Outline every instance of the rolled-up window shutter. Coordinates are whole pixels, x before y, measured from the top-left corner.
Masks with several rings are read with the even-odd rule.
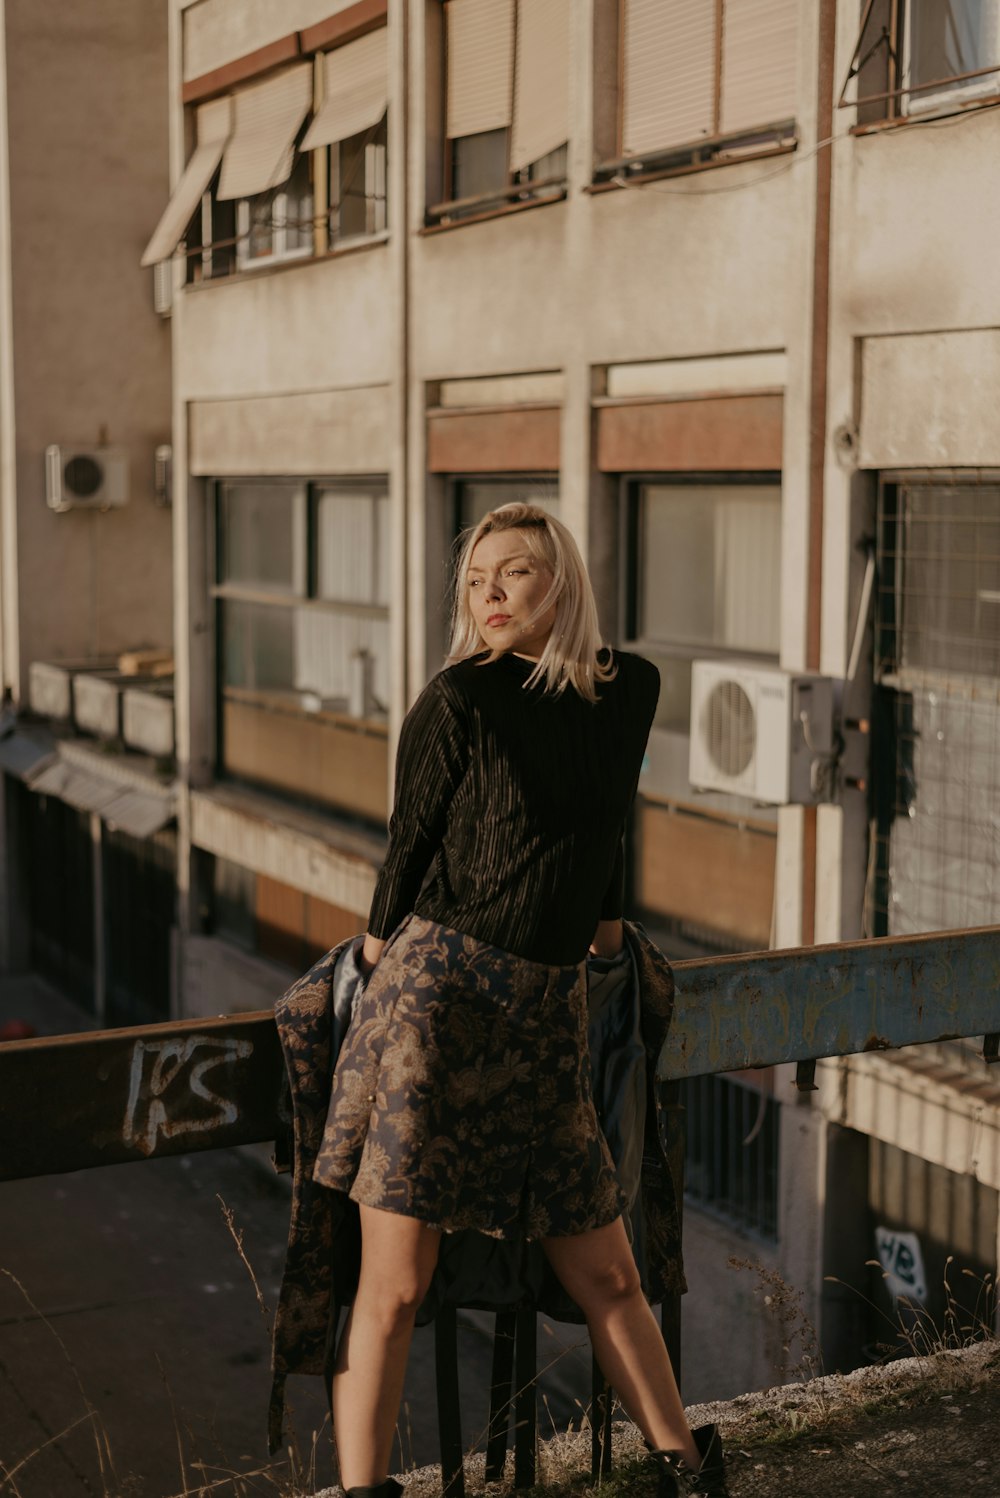
[[[295,139],[312,103],[312,64],[306,62],[294,66],[273,77],[240,90],[233,96],[234,112],[233,130],[223,158],[218,197],[224,200],[249,197],[281,185],[292,174]]]
[[[447,43],[447,135],[451,139],[507,127],[511,124],[514,39],[514,0],[448,0],[446,7]]]
[[[324,59],[324,95],[323,102],[302,143],[303,152],[344,140],[374,127],[386,112],[388,89],[388,34],[386,26],[327,53]]]
[[[623,154],[636,155],[694,142],[714,133],[714,105],[716,62],[716,8],[712,0],[625,0],[623,76]]]
[[[197,141],[195,149],[142,256],[141,265],[147,267],[169,258],[182,238],[221,160],[231,127],[231,100],[227,97],[202,105],[197,112]]]
[[[797,65],[799,0],[725,0],[723,11],[721,108],[720,128],[723,133],[734,133],[795,118],[797,102]]]
[[[528,166],[567,142],[569,135],[569,92],[570,0],[518,0],[517,21],[516,73],[510,158],[510,169],[515,171]]]

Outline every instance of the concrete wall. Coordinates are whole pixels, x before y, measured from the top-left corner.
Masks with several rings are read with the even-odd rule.
[[[425,232],[424,207],[438,197],[439,70],[427,38],[440,19],[439,0],[390,0],[390,233],[387,241],[314,263],[282,267],[184,291],[174,320],[176,441],[181,472],[387,472],[395,521],[393,730],[441,654],[435,620],[444,481],[426,472],[426,413],[446,382],[556,372],[561,409],[561,510],[596,565],[605,617],[614,617],[614,481],[594,473],[591,401],[607,366],[655,363],[658,390],[726,389],[736,354],[771,357],[784,385],[781,664],[805,667],[812,443],[813,263],[817,163],[831,151],[833,180],[826,448],[818,454],[824,477],[821,670],[844,676],[860,590],[860,542],[870,531],[876,466],[890,462],[1000,462],[995,400],[1000,285],[993,271],[1000,205],[982,186],[994,178],[1000,112],[971,113],[942,128],[917,125],[854,138],[851,110],[835,110],[833,143],[817,138],[818,7],[801,7],[799,149],[792,155],[592,194],[594,17],[610,0],[574,5],[573,117],[568,200],[472,224]],[[781,1359],[773,1323],[752,1293],[752,1279],[727,1267],[728,1254],[753,1249],[717,1223],[692,1211],[686,1229],[692,1292],[685,1305],[687,1395],[708,1398],[771,1380]],[[805,1314],[818,1318],[827,1163],[826,1113],[794,1095],[784,1075],[780,1243],[759,1257],[805,1297]],[[173,178],[181,169],[181,84],[343,7],[338,0],[296,0],[280,8],[234,0],[174,0]],[[298,832],[271,825],[264,845],[256,819],[230,804],[221,812],[209,793],[181,811],[187,844],[213,847],[361,912],[371,876],[338,855],[313,859]],[[175,535],[183,676],[178,735],[195,775],[209,775],[211,636],[205,620],[205,487],[195,482],[182,498]],[[816,823],[815,939],[829,942],[859,934],[868,843],[863,795],[846,808],[822,808]],[[793,947],[803,932],[804,860],[812,856],[800,807],[779,811],[775,944]],[[857,42],[858,4],[841,0],[833,75],[838,90]],[[864,669],[846,695],[849,712],[867,715],[871,673]],[[376,426],[337,420],[350,401],[383,413]]]
[[[229,0],[182,0],[184,45],[184,79],[200,76],[318,22],[348,7],[354,0],[279,0],[241,0],[238,5]]]
[[[170,437],[170,333],[153,308],[151,276],[137,264],[149,227],[161,209],[167,186],[167,14],[165,1],[96,0],[82,8],[35,0],[7,0],[6,27],[13,323],[13,393],[16,434],[16,492],[4,496],[17,510],[18,637],[16,648],[21,679],[31,658],[103,654],[141,643],[169,644],[171,631],[170,513],[153,504],[153,449]],[[130,459],[130,502],[118,512],[54,514],[45,504],[43,456],[47,443],[124,446]]]
[[[389,247],[377,242],[361,250],[294,267],[259,270],[231,280],[205,283],[182,294],[178,325],[176,387],[182,400],[246,397],[388,384],[393,373],[395,304],[392,295]]]
[[[780,1257],[774,1247],[743,1235],[729,1225],[687,1205],[683,1225],[685,1269],[689,1291],[682,1301],[682,1385],[685,1404],[709,1402],[783,1382],[789,1366],[782,1353],[781,1329],[777,1313],[764,1302],[767,1295],[774,1297]]]

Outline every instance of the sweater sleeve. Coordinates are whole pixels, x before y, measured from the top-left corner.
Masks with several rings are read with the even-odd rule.
[[[618,840],[610,877],[600,908],[600,920],[615,920],[622,917],[624,902],[624,841],[625,833],[624,826]]]
[[[450,805],[469,763],[469,738],[466,718],[439,675],[425,688],[403,722],[396,760],[394,809],[390,820],[388,854],[377,881],[368,924],[370,935],[384,940],[413,908],[424,878],[445,833]]]
[[[641,688],[636,708],[640,730],[640,754],[628,801],[629,810],[622,825],[608,883],[600,906],[600,920],[618,919],[623,915],[624,904],[625,841],[627,824],[638,786],[638,782],[645,756],[647,740],[655,713],[660,689],[659,672],[653,664],[645,660],[636,661],[641,671]]]

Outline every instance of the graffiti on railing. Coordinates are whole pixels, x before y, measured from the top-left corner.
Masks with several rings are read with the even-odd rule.
[[[146,1041],[136,1040],[131,1055],[128,1096],[123,1127],[123,1141],[150,1156],[156,1152],[158,1139],[212,1132],[236,1122],[238,1109],[233,1101],[209,1085],[207,1077],[218,1068],[251,1056],[254,1044],[247,1039],[193,1034],[177,1038],[167,1037]]]

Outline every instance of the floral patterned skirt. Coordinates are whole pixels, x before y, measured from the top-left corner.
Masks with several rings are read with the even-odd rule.
[[[356,1202],[414,1217],[447,1232],[470,1228],[497,1238],[573,1235],[612,1222],[626,1205],[593,1103],[587,1033],[588,1017],[585,967],[551,966],[527,960],[413,914],[394,933],[356,1007],[335,1068],[326,1126],[313,1177],[318,1183],[348,1193]]]

